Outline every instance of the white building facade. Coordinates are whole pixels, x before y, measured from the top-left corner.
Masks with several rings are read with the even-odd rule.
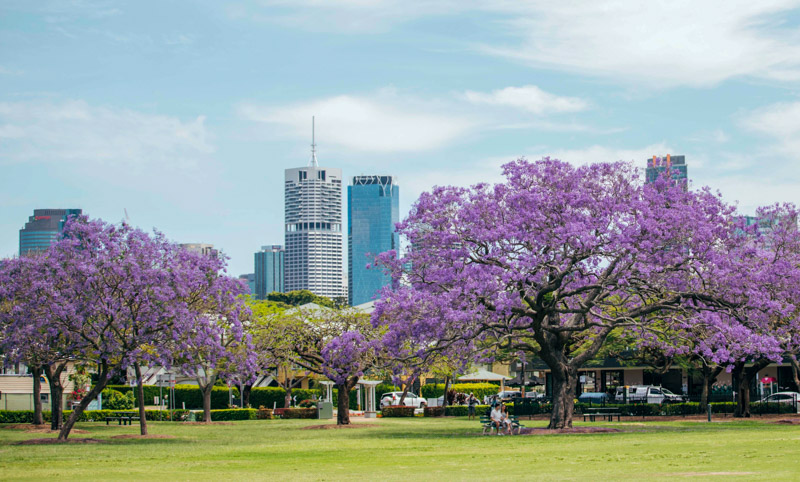
[[[343,253],[342,210],[342,169],[319,167],[312,153],[312,162],[310,166],[285,170],[285,291],[306,289],[318,295],[335,298],[343,297]]]

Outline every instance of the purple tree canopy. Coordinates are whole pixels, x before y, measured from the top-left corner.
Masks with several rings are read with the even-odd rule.
[[[765,308],[768,302],[755,296],[760,282],[741,282],[743,260],[730,254],[742,244],[736,237],[734,209],[706,189],[690,192],[666,177],[653,184],[641,184],[634,166],[622,162],[577,166],[547,158],[536,162],[520,160],[503,165],[506,182],[495,185],[480,184],[470,188],[440,187],[423,194],[398,228],[411,248],[397,260],[392,252],[380,257],[379,262],[390,270],[399,289],[386,290],[372,318],[376,324],[387,324],[386,346],[401,356],[420,355],[427,350],[447,349],[457,353],[487,345],[534,351],[552,368],[575,369],[597,354],[609,333],[616,329],[646,329],[679,323],[694,323],[699,311],[736,310],[747,303]]]

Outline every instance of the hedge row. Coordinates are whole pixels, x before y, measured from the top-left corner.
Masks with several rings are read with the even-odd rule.
[[[221,410],[211,410],[211,421],[252,420],[257,420],[258,409],[223,409]],[[171,412],[167,410],[146,410],[146,419],[150,421],[186,421],[190,419],[190,410],[175,410]],[[33,411],[0,411],[0,423],[33,423]],[[128,412],[123,412],[115,410],[97,410],[93,411],[84,411],[79,419],[80,422],[105,421],[105,417],[111,417],[123,415],[132,415]],[[44,420],[49,423],[51,419],[51,411],[43,412]],[[195,419],[199,421],[203,418],[202,412],[195,411]],[[64,411],[64,421],[70,415],[72,411]],[[293,417],[297,418],[314,418],[312,417]],[[316,410],[311,410],[316,416]],[[296,411],[305,409],[292,409]],[[137,412],[132,416],[138,416]]]
[[[256,420],[257,418],[258,410],[245,408],[246,409],[234,409],[212,410],[210,412],[212,422],[213,421],[222,421],[245,420]],[[196,419],[201,420],[203,416],[202,412],[196,414]]]
[[[175,407],[182,409],[185,402],[185,409],[203,409],[203,403],[202,394],[198,386],[192,385],[175,385]],[[212,388],[211,401],[211,409],[229,409],[229,389],[225,387],[216,386]],[[151,385],[144,385],[144,395],[145,405],[153,405],[154,397],[158,397],[160,393],[165,397],[169,396],[170,389]],[[107,388],[125,393],[135,391],[136,387],[132,387],[125,385],[110,385]],[[239,393],[238,388],[231,388],[234,397],[238,397]],[[138,400],[135,400],[135,406],[138,407]]]
[[[459,383],[450,385],[450,389],[460,393],[473,393],[480,401],[486,396],[490,396],[498,393],[500,389],[499,385],[487,383]],[[421,387],[421,396],[424,398],[437,398],[443,395],[444,391],[444,384],[426,384]]]
[[[250,407],[283,408],[285,401],[285,389],[277,387],[258,387],[251,390],[249,402]],[[187,409],[202,409],[202,394],[197,386],[191,385],[175,385],[175,408],[182,408],[184,402]],[[211,402],[211,409],[229,409],[229,395],[228,388],[216,386],[212,389]],[[153,404],[154,397],[168,396],[169,389],[151,385],[143,386],[145,405]],[[324,394],[322,389],[300,389],[296,388],[292,390],[292,395],[296,397],[298,403],[307,399],[321,398]],[[382,383],[376,386],[377,401],[381,398],[384,393],[401,390],[394,385]],[[124,393],[135,392],[135,387],[124,385],[110,385],[106,388]],[[352,390],[350,396],[350,409],[355,410],[358,403],[356,390]],[[338,402],[338,392],[334,387],[333,394],[333,401],[335,407]],[[232,387],[233,397],[239,398],[239,388]],[[139,407],[137,399],[134,407]]]
[[[381,411],[382,417],[414,417],[415,408],[410,406],[398,405],[390,406],[383,407]]]

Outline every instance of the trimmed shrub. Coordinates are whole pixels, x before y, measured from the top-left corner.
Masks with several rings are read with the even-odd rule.
[[[212,421],[221,421],[244,420],[256,420],[258,410],[245,408],[246,409],[233,409],[211,410],[210,412]]]
[[[281,417],[285,419],[315,419],[317,416],[317,412],[316,408],[291,408],[289,409],[284,409],[282,413]]]
[[[175,407],[182,409],[184,402],[186,409],[203,409],[202,394],[198,386],[192,385],[175,385]],[[211,401],[211,409],[227,409],[229,404],[229,392],[227,386],[216,386],[212,388]],[[144,393],[145,405],[153,404],[154,397],[158,397],[160,389],[165,399],[169,396],[170,391],[167,387],[162,388],[152,385],[144,385]],[[137,388],[124,385],[111,385],[106,387],[126,394],[128,392],[132,392]],[[234,397],[238,397],[239,393],[238,388],[233,387],[232,392]],[[134,406],[138,407],[135,394],[134,391]]]
[[[445,407],[445,416],[468,416],[468,406],[462,405],[456,405],[454,406],[449,406]],[[476,408],[476,415],[480,416],[486,413],[491,407],[487,405],[477,405]],[[513,414],[513,405],[507,405],[507,407],[509,414]]]
[[[273,409],[267,408],[263,407],[265,406],[260,406],[258,410],[256,415],[257,419],[272,419],[273,417]]]
[[[381,411],[382,417],[414,417],[415,408],[403,405],[395,405],[383,407]]]
[[[425,417],[439,417],[444,415],[444,407],[429,407],[425,406],[423,411]]]

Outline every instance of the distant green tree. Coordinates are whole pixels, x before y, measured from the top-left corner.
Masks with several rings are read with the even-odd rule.
[[[266,300],[281,303],[291,306],[301,306],[310,303],[314,303],[320,306],[331,308],[336,306],[332,299],[325,297],[316,295],[308,290],[298,290],[285,293],[275,292],[269,293]]]

